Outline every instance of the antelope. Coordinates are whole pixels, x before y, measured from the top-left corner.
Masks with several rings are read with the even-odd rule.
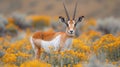
[[[51,46],[54,47],[54,51],[58,51],[58,52],[66,50],[69,50],[71,48],[72,40],[75,35],[76,27],[77,24],[83,20],[81,19],[85,17],[83,16],[81,16],[77,19],[75,19],[76,10],[77,6],[77,2],[76,2],[74,10],[73,17],[74,18],[70,19],[68,12],[64,3],[63,1],[63,4],[67,18],[65,18],[61,16],[59,16],[59,18],[60,22],[64,23],[66,26],[66,31],[64,32],[42,32],[40,31],[36,32],[31,36],[30,41],[32,46],[35,53],[35,58],[38,59],[40,58],[41,50],[42,49],[44,49],[45,52],[49,53],[50,51],[49,47]]]

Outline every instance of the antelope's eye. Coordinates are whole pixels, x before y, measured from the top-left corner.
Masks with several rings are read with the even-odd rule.
[[[68,23],[66,23],[67,28],[68,27]]]
[[[75,22],[74,26],[78,25],[76,24]]]

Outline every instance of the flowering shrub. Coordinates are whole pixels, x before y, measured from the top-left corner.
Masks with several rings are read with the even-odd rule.
[[[41,62],[37,60],[34,60],[25,62],[24,63],[19,66],[21,67],[51,67],[51,65],[44,62]]]
[[[29,57],[32,57],[31,52],[31,46],[28,40],[29,39],[24,39],[11,43],[13,42],[10,42],[11,37],[10,40],[7,36],[7,38],[0,41],[1,51],[5,52],[4,53],[4,55],[2,55],[0,62],[2,62],[4,64],[8,63],[6,64],[12,64],[19,65],[25,61],[26,61],[31,58]]]
[[[13,36],[17,34],[18,33],[17,29],[18,31],[18,27],[12,23],[8,23],[10,24],[6,25],[6,32],[8,35],[12,35]]]
[[[32,21],[33,28],[34,27],[39,29],[43,29],[43,28],[50,25],[50,17],[46,16],[29,16],[26,18]]]
[[[120,42],[118,41],[120,41],[119,37],[116,37],[111,34],[106,35],[102,36],[99,40],[95,42],[93,48],[94,46],[94,51],[98,53],[102,53],[101,52],[106,54],[106,58],[112,61],[116,61],[120,60],[120,53],[119,55],[120,49],[119,51],[120,47]]]

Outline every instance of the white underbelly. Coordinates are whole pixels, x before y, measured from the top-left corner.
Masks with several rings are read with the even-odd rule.
[[[52,47],[54,49],[52,50],[57,50],[59,47],[60,42],[60,38],[61,36],[60,35],[58,36],[52,40],[51,41],[47,41],[41,40],[41,46],[46,52],[50,52],[50,49],[48,48]]]
[[[60,45],[61,35],[58,36],[53,39],[54,40],[48,41],[41,40],[41,46],[45,51],[46,52],[50,53],[48,52],[50,52],[50,48],[53,48],[51,49],[55,51],[59,49]],[[68,38],[65,42],[65,43],[61,51],[63,51],[69,49],[70,49],[70,47],[72,43],[72,38]]]

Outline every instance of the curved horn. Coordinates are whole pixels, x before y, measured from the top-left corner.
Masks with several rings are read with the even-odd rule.
[[[75,5],[73,16],[73,21],[75,18],[76,12],[78,0],[77,1]]]
[[[68,19],[69,21],[70,19],[70,18],[65,5],[63,1],[63,5],[65,10],[66,15]]]

